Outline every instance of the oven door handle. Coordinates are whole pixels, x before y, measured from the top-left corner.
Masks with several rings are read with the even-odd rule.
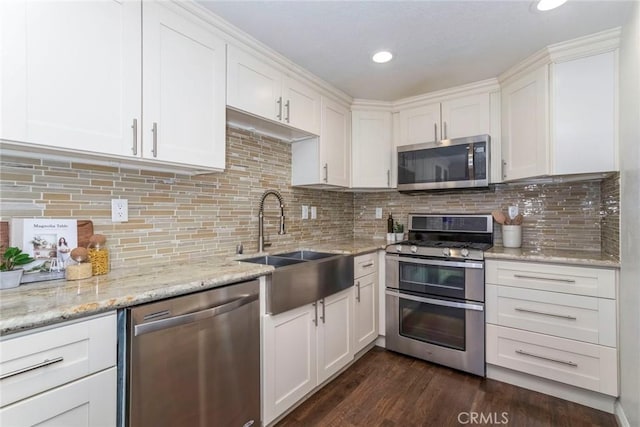
[[[403,256],[393,255],[391,256],[387,255],[388,259],[393,261],[402,262],[408,262],[418,264],[438,266],[454,267],[474,269],[484,269],[484,263],[480,262],[460,262],[440,260],[425,259],[408,256]]]
[[[387,289],[385,294],[392,296],[402,299],[442,306],[463,309],[467,310],[484,311],[484,305],[479,304],[467,303],[456,302],[445,300],[436,299],[420,297],[413,295],[405,294],[395,290]]]

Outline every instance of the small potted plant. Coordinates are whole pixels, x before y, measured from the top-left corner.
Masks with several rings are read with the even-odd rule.
[[[23,269],[19,267],[34,261],[34,259],[17,247],[8,247],[2,255],[2,261],[0,265],[0,289],[4,289],[13,288],[19,286],[21,279],[22,279]]]
[[[397,221],[396,221],[394,225],[395,238],[396,242],[399,242],[404,240],[404,228],[403,224],[402,224]]]

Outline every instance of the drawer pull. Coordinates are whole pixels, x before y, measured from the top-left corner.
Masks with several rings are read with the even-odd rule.
[[[565,279],[551,278],[535,276],[517,274],[513,274],[515,278],[521,278],[532,279],[545,280],[558,282],[569,283],[574,283],[577,282],[573,279]]]
[[[536,358],[545,360],[570,366],[577,367],[578,365],[577,363],[570,361],[566,361],[535,354],[527,352],[523,350],[516,350],[515,352],[519,354]]]
[[[565,315],[552,313],[533,310],[517,307],[516,306],[515,310],[520,312],[524,312],[537,314],[566,319],[573,320],[577,320],[577,317],[576,317],[569,315]]]
[[[57,363],[64,361],[63,357],[58,357],[53,359],[46,359],[42,362],[34,365],[23,368],[4,374],[0,376],[0,380],[2,380],[24,373],[44,367]]]
[[[373,262],[366,264],[362,265],[362,268],[366,268],[371,267],[375,264]]]

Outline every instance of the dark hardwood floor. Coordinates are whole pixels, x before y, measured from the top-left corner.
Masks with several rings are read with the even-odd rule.
[[[594,409],[489,379],[484,379],[432,364],[375,347],[337,378],[310,398],[280,422],[277,427],[296,426],[432,426],[443,427],[450,426],[499,425],[516,427],[617,426],[614,416]]]

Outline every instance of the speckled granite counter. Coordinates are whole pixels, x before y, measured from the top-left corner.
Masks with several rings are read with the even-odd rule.
[[[251,279],[269,273],[275,269],[270,266],[240,262],[237,257],[218,257],[179,266],[169,266],[165,265],[115,270],[106,275],[77,281],[60,280],[27,284],[14,289],[0,290],[0,335],[5,335],[66,320],[72,319],[184,294],[200,290],[209,289],[231,283]],[[356,255],[385,248],[384,240],[360,239],[346,239],[342,241],[321,243],[305,242],[289,247],[279,247],[270,249],[268,253],[280,253],[292,250],[304,249]],[[257,254],[247,254],[244,256],[252,256]]]
[[[505,248],[501,246],[494,246],[493,248],[485,252],[485,259],[517,260],[518,261],[534,261],[585,266],[613,268],[619,268],[620,264],[619,260],[600,252],[571,250],[537,249],[517,248]]]

